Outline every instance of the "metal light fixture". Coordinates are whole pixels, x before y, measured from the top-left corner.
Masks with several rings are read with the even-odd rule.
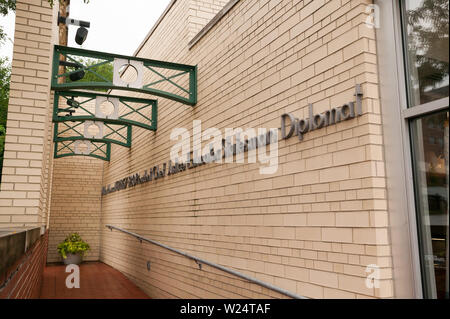
[[[79,71],[74,73],[69,76],[70,80],[74,82],[80,80],[84,78],[85,72],[82,70]]]
[[[67,17],[62,17],[58,12],[58,24],[61,23],[68,25],[72,25],[79,26],[75,38],[75,42],[80,45],[82,45],[86,39],[88,34],[88,30],[86,29],[90,27],[90,22],[86,21],[78,20]]]
[[[79,80],[83,79],[83,78],[85,74],[84,70],[82,70],[83,65],[82,65],[78,63],[71,62],[60,60],[59,63],[60,66],[71,67],[77,69],[81,69],[81,70],[78,71],[70,74],[69,76],[70,80],[74,82]]]
[[[67,105],[68,105],[74,108],[78,108],[80,106],[78,102],[73,98],[75,97],[71,97],[71,98],[67,100]]]

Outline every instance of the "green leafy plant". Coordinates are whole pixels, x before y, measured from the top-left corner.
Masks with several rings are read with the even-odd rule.
[[[15,11],[16,5],[16,0],[0,0],[0,16],[6,16],[9,12],[10,11]],[[0,45],[3,44],[7,37],[6,33],[4,31],[2,26],[0,26]]]
[[[57,247],[58,252],[60,253],[64,260],[65,259],[67,258],[67,254],[79,254],[83,256],[90,248],[89,244],[82,240],[82,239],[79,234],[75,233],[73,233],[66,237],[64,241],[60,243]]]
[[[11,72],[11,66],[7,58],[0,58],[0,182],[1,184],[2,169],[6,129],[7,111],[8,107],[9,95],[10,80]]]

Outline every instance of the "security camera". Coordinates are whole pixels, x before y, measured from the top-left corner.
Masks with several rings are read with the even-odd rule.
[[[76,33],[75,40],[75,41],[77,44],[82,45],[86,39],[88,34],[88,30],[84,27],[80,27],[80,29],[79,27]]]
[[[86,40],[88,32],[87,28],[91,27],[90,26],[90,22],[86,21],[78,20],[67,17],[63,17],[58,14],[58,23],[62,23],[68,25],[72,25],[79,26],[75,38],[75,42],[80,45],[82,45],[85,40]]]

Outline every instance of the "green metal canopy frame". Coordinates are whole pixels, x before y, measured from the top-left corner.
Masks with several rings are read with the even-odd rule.
[[[72,91],[55,91],[53,113],[55,150],[54,158],[79,155],[88,156],[109,161],[110,155],[111,143],[131,148],[132,130],[133,125],[156,132],[157,126],[157,100],[137,98],[96,93]],[[110,103],[108,112],[104,113],[101,107],[105,102]],[[97,126],[97,132],[90,132],[90,126]],[[79,148],[80,143],[88,150],[83,151]]]
[[[72,89],[86,89],[106,91],[111,90],[122,90],[146,93],[166,98],[192,106],[197,103],[197,67],[189,65],[139,58],[54,45],[51,87],[55,92],[53,114],[55,147],[54,158],[79,155],[89,156],[109,161],[112,143],[131,148],[132,125],[138,126],[148,130],[157,131],[157,101],[153,99],[145,99],[100,93],[72,91]],[[97,126],[97,131],[91,132],[91,125]]]
[[[80,89],[115,89],[142,92],[160,96],[192,106],[197,103],[197,66],[140,58],[132,56],[126,56],[55,45],[54,49],[51,88],[55,90]],[[113,74],[106,76],[99,74],[98,68],[106,64],[113,64]],[[126,83],[129,69],[136,70],[136,79]],[[89,81],[83,80],[83,76],[89,73],[90,77]],[[66,67],[60,69],[60,65]]]
[[[96,93],[81,92],[75,91],[56,91],[54,95],[53,122],[80,121],[92,120],[93,121],[101,121],[106,123],[138,126],[148,130],[156,131],[157,127],[157,100],[151,99],[145,99]],[[104,114],[99,108],[103,102],[111,102],[115,108],[115,117],[110,114]],[[63,100],[65,103],[64,108],[59,106]]]
[[[87,140],[79,139],[80,140],[59,141],[55,142],[54,151],[54,158],[60,158],[70,156],[88,156],[96,158],[103,160],[108,161],[110,160],[111,148],[111,143],[107,142],[99,142]]]
[[[56,122],[54,126],[54,142],[66,141],[85,140],[96,142],[112,143],[129,148],[131,147],[132,129],[132,125],[121,125],[104,123],[101,121],[86,121],[82,120],[80,121],[76,121]],[[94,126],[98,127],[98,134],[93,134],[89,132],[89,126]]]

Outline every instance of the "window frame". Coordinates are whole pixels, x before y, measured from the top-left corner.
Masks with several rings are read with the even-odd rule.
[[[407,64],[405,52],[401,2],[405,0],[375,0],[378,10],[380,25],[376,32],[378,66],[383,125],[383,131],[385,146],[386,177],[388,192],[388,203],[393,266],[394,294],[395,298],[422,298],[431,296],[426,296],[420,254],[420,239],[418,219],[418,208],[414,180],[413,153],[411,131],[411,123],[413,119],[448,109],[449,105],[449,98],[447,97],[408,108],[409,90],[407,79]]]
[[[398,17],[400,25],[400,33],[402,44],[402,62],[404,67],[403,71],[404,79],[405,83],[404,84],[406,92],[406,106],[404,106],[402,111],[404,118],[419,117],[433,112],[437,112],[444,109],[448,108],[448,97],[439,99],[426,103],[412,105],[411,96],[412,98],[412,92],[410,87],[410,83],[407,79],[409,75],[407,71],[410,66],[410,62],[406,55],[408,55],[407,50],[408,45],[406,32],[404,32],[405,24],[404,22],[405,18],[405,9],[403,3],[408,0],[398,0],[397,3]]]
[[[422,104],[412,105],[410,84],[408,81],[408,69],[410,66],[407,56],[407,32],[405,22],[405,0],[399,0],[397,3],[399,14],[400,29],[402,40],[402,49],[403,69],[404,87],[406,98],[405,105],[402,106],[401,117],[407,128],[409,136],[410,154],[410,161],[412,169],[412,186],[409,186],[414,196],[414,208],[413,213],[415,214],[417,238],[418,242],[418,251],[420,267],[420,277],[422,288],[422,293],[424,298],[428,298],[437,299],[436,290],[431,290],[430,285],[435,287],[435,283],[426,283],[430,279],[426,277],[424,259],[423,253],[424,249],[422,225],[419,224],[421,209],[420,200],[418,190],[418,181],[417,176],[418,172],[415,171],[414,164],[416,160],[414,152],[414,148],[417,142],[413,140],[413,121],[417,119],[423,118],[434,113],[438,113],[449,109],[449,96]]]

